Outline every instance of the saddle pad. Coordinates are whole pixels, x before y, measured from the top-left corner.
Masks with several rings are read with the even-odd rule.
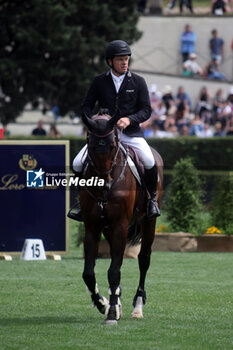
[[[125,148],[121,143],[120,146],[120,147],[123,152],[124,152],[125,156],[127,156],[127,162],[129,166],[132,173],[140,185],[142,185],[141,178],[138,171],[137,166],[136,168],[135,164],[132,159],[127,153],[126,149]]]
[[[134,163],[128,154],[127,159],[127,161],[132,173],[133,173],[134,176],[140,185],[142,185],[140,176],[138,171]]]

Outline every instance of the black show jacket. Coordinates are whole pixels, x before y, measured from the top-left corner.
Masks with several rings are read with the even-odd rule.
[[[82,104],[82,112],[86,113],[89,116],[91,116],[96,103],[98,104],[98,109],[105,108],[109,110],[109,114],[112,116],[118,107],[120,114],[119,119],[122,117],[128,117],[130,120],[130,124],[124,131],[125,134],[132,137],[136,136],[143,137],[143,133],[139,125],[141,123],[148,119],[151,115],[151,109],[148,89],[145,80],[140,76],[129,71],[126,74],[120,88],[117,94],[115,87],[110,71],[95,77]]]

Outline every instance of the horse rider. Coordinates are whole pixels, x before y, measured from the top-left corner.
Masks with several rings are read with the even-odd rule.
[[[131,72],[128,67],[131,55],[131,50],[129,46],[125,41],[120,40],[116,40],[109,43],[106,49],[105,57],[110,70],[107,72],[95,77],[81,106],[82,112],[89,116],[93,115],[93,110],[97,101],[99,108],[107,109],[112,116],[117,108],[120,112],[120,116],[117,125],[122,132],[121,137],[121,141],[134,149],[144,166],[145,172],[145,183],[150,196],[147,203],[147,216],[151,218],[160,216],[160,211],[157,203],[155,199],[157,187],[157,167],[151,150],[143,135],[140,124],[146,120],[151,116],[151,109],[148,89],[144,78]],[[83,164],[87,154],[87,145],[85,145],[74,159],[73,164],[75,175],[81,178],[83,170]],[[69,210],[68,217],[81,222],[81,211],[79,202]]]

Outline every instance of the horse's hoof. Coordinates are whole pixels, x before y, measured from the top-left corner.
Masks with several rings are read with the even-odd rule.
[[[142,319],[144,317],[142,313],[138,312],[132,312],[131,317],[132,318]]]
[[[143,318],[143,300],[142,296],[137,296],[134,298],[134,302],[133,305],[135,306],[133,311],[131,315],[131,318]]]
[[[114,326],[118,324],[118,321],[116,320],[110,320],[106,319],[105,321],[105,325],[107,325]]]
[[[109,306],[107,314],[107,317],[105,321],[105,325],[117,325],[118,320],[122,317],[122,309],[121,304],[122,303],[110,306]]]

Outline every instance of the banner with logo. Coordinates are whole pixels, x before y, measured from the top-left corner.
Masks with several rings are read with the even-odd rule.
[[[42,239],[46,252],[51,252],[64,253],[68,251],[68,220],[66,216],[69,206],[69,186],[67,186],[69,175],[69,141],[51,141],[0,141],[0,253],[6,253],[21,252],[25,239]]]

